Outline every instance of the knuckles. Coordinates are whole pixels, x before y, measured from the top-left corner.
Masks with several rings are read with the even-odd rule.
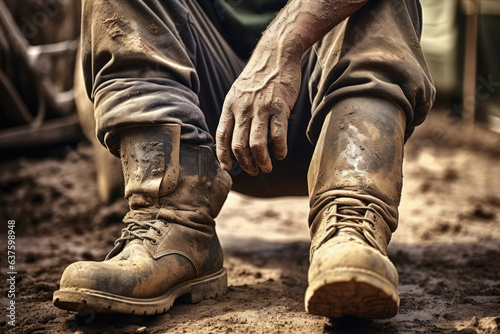
[[[225,129],[218,129],[216,132],[216,140],[219,142],[219,141],[223,141],[225,142],[228,138],[227,131],[226,133]],[[219,144],[216,146],[222,145],[222,143],[217,143]]]
[[[232,149],[233,153],[237,156],[243,156],[248,155],[248,147],[244,142],[240,141],[234,141],[232,145]]]
[[[262,141],[258,141],[254,142],[251,142],[249,146],[250,146],[250,148],[254,154],[263,154],[266,149],[267,151],[267,147],[266,142]]]

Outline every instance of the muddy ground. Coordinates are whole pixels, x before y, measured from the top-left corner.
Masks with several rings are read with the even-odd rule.
[[[56,155],[41,158],[23,157],[0,162],[1,275],[0,312],[0,332],[13,333],[344,333],[500,333],[500,136],[481,129],[476,130],[476,138],[463,145],[464,131],[443,111],[434,114],[417,132],[406,146],[404,190],[400,211],[400,225],[389,248],[389,254],[400,274],[401,308],[398,317],[387,320],[330,319],[304,314],[303,297],[307,282],[309,238],[306,225],[308,206],[307,198],[284,198],[272,200],[258,200],[232,193],[217,220],[219,234],[224,247],[229,278],[229,289],[226,295],[194,305],[176,304],[168,313],[158,316],[105,316],[88,313],[77,314],[57,309],[51,305],[52,292],[58,288],[60,275],[66,266],[77,260],[102,260],[122,228],[120,220],[127,207],[123,199],[108,205],[100,204],[96,196],[95,173],[90,146],[86,142],[56,150]],[[15,328],[10,325],[6,308],[9,304],[6,257],[8,220],[16,220]]]

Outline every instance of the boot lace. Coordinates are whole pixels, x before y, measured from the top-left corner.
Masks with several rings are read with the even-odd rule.
[[[373,220],[377,220],[376,215],[372,216],[375,218],[366,218],[366,211],[376,212],[372,207],[364,206],[349,206],[341,207],[336,210],[338,212],[331,212],[334,205],[330,205],[327,209],[326,231],[325,236],[320,244],[321,245],[332,238],[337,231],[344,228],[349,228],[354,230],[360,234],[370,245],[378,250],[383,254],[385,254],[385,252],[378,244],[375,237],[376,228]]]
[[[163,233],[159,227],[155,225],[159,220],[165,228],[168,224],[165,220],[157,218],[153,219],[145,219],[151,217],[151,213],[146,211],[138,210],[133,210],[128,212],[123,221],[128,227],[121,229],[122,235],[113,243],[116,245],[123,242],[136,239],[145,240],[145,239],[149,240],[153,245],[157,244],[157,240],[152,236],[147,234],[150,229],[154,230],[157,236],[161,236]]]

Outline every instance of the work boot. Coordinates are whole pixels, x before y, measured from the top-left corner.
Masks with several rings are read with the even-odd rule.
[[[152,314],[166,312],[177,298],[193,303],[222,294],[227,290],[227,275],[223,265],[223,256],[221,247],[215,231],[215,218],[223,205],[231,186],[230,176],[221,169],[212,152],[208,147],[193,146],[180,143],[180,125],[166,125],[164,126],[138,127],[125,130],[120,133],[119,148],[125,183],[125,196],[128,200],[130,209],[123,221],[127,226],[116,241],[114,247],[103,262],[82,261],[72,264],[63,273],[59,290],[54,293],[53,302],[59,308],[78,311],[88,309],[101,313]]]
[[[374,97],[351,97],[338,102],[327,117],[313,155],[308,175],[311,211],[309,219],[312,242],[310,254],[309,283],[305,297],[305,306],[308,313],[336,318],[347,315],[363,318],[388,318],[396,315],[399,307],[398,276],[396,269],[387,256],[387,248],[392,233],[396,229],[398,216],[397,208],[400,200],[402,183],[402,163],[406,118],[401,108],[392,102]]]

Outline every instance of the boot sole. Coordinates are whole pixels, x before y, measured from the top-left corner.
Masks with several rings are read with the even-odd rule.
[[[360,318],[390,318],[396,316],[398,312],[400,299],[396,287],[388,280],[370,271],[354,268],[337,268],[337,269],[325,272],[313,279],[306,290],[305,301],[306,312],[311,314],[324,316],[332,318],[340,318],[344,316],[352,316]]]
[[[131,298],[94,290],[87,289],[69,288],[59,290],[54,292],[53,303],[56,307],[67,310],[81,312],[79,311],[89,310],[98,313],[116,313],[142,315],[147,315],[160,314],[169,310],[177,299],[185,303],[197,303],[203,300],[217,297],[226,293],[227,289],[227,272],[224,267],[221,270],[213,274],[189,281],[178,284],[161,296],[153,298]]]

